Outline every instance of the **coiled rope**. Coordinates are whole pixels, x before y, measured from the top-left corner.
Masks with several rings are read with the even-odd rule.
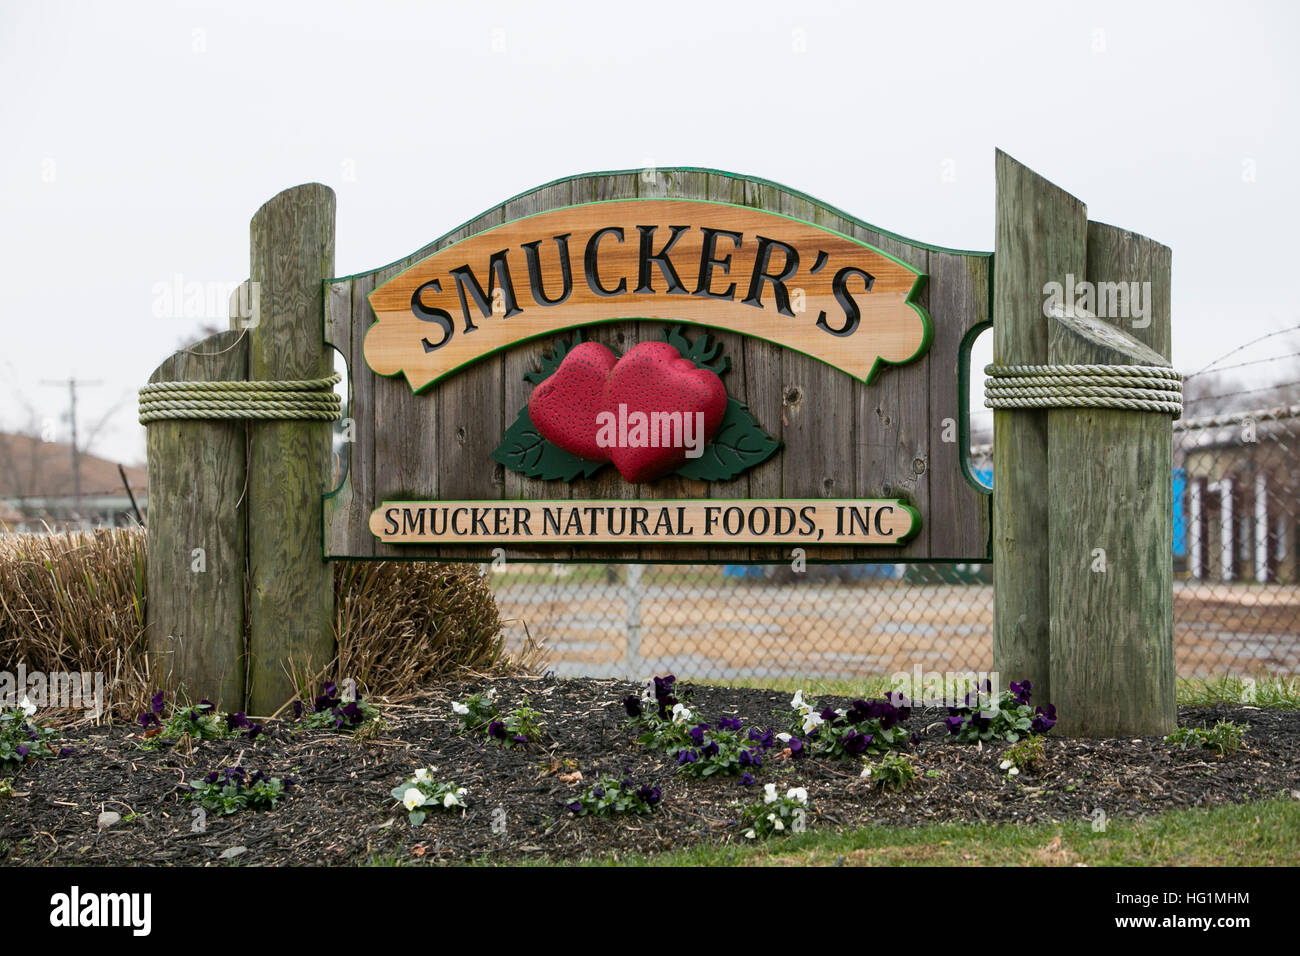
[[[342,379],[335,373],[326,378],[294,381],[257,381],[169,382],[146,385],[139,390],[139,420],[141,424],[167,419],[283,420],[336,421],[341,415],[341,400],[332,387]]]
[[[1089,407],[1172,414],[1177,419],[1182,413],[1182,382],[1180,374],[1172,368],[1130,365],[986,365],[985,406],[994,409],[1017,409]]]

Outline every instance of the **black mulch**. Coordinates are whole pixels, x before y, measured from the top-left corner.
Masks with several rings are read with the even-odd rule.
[[[545,717],[542,742],[505,749],[480,734],[458,734],[449,704],[490,683],[443,685],[414,706],[385,707],[386,729],[369,741],[325,730],[294,731],[290,722],[272,722],[262,740],[197,741],[188,755],[171,748],[144,751],[136,728],[119,726],[72,733],[74,754],[1,773],[11,779],[12,795],[0,794],[0,862],[7,864],[347,865],[368,862],[459,862],[620,855],[742,839],[734,822],[737,802],[761,800],[763,782],[806,787],[810,796],[809,828],[848,828],[872,824],[903,826],[952,821],[1019,822],[1086,820],[1100,807],[1108,817],[1135,817],[1176,809],[1246,801],[1292,791],[1300,774],[1300,713],[1244,708],[1180,709],[1181,726],[1226,719],[1251,725],[1240,751],[1226,756],[1171,747],[1158,738],[1087,741],[1045,737],[1046,757],[1039,770],[1010,779],[998,766],[1005,745],[978,747],[951,742],[942,724],[944,711],[917,709],[909,722],[923,737],[916,748],[917,784],[905,793],[879,793],[860,779],[856,761],[782,760],[772,751],[754,787],[742,787],[734,777],[699,780],[680,777],[670,756],[638,747],[619,700],[639,688],[623,681],[512,679],[491,680],[503,711],[528,699]],[[198,831],[181,785],[236,762],[299,782],[275,811],[214,816]],[[623,769],[663,787],[664,800],[652,815],[576,819],[564,806],[602,774],[621,775]],[[685,685],[697,719],[739,716],[749,725],[787,730],[790,695],[784,692]],[[468,788],[469,809],[462,813],[431,812],[424,825],[413,829],[389,792],[420,766]],[[101,809],[120,813],[123,820],[102,830],[96,825]],[[585,782],[561,782],[577,768]]]

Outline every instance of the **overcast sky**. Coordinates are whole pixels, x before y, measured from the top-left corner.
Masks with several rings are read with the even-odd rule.
[[[72,375],[101,383],[80,392],[83,429],[118,408],[91,451],[128,461],[143,460],[144,430],[136,424],[135,391],[178,343],[197,334],[203,317],[155,317],[156,286],[174,282],[236,283],[248,274],[248,220],[261,204],[286,186],[320,180],[338,192],[337,273],[361,272],[401,257],[505,198],[557,177],[594,170],[680,165],[714,167],[775,180],[909,238],[960,248],[993,248],[994,150],[998,146],[1084,200],[1091,217],[1147,234],[1173,248],[1174,364],[1192,372],[1248,339],[1299,324],[1292,234],[1300,205],[1297,111],[1300,5],[1292,3],[708,3],[266,3],[91,4],[0,1],[0,274],[4,295],[0,364],[0,428],[21,424],[25,402],[65,438],[67,390],[40,384]],[[1248,353],[1260,357],[1288,337],[1279,335]]]

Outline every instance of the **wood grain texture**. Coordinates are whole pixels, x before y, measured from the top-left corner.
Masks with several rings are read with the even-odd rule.
[[[384,500],[473,497],[487,500],[585,498],[676,500],[706,497],[902,497],[921,509],[923,530],[903,547],[807,550],[809,560],[978,559],[987,557],[989,499],[964,480],[956,448],[936,453],[941,419],[958,417],[957,364],[961,340],[970,327],[987,319],[989,254],[939,253],[875,230],[772,184],[710,171],[658,169],[651,175],[632,172],[585,176],[559,182],[517,197],[386,268],[335,282],[376,287],[439,250],[493,226],[559,207],[610,200],[661,197],[725,202],[802,219],[881,249],[924,272],[933,256],[939,263],[921,290],[922,303],[929,304],[934,333],[929,353],[913,363],[885,368],[870,387],[825,364],[733,330],[687,326],[691,337],[706,332],[722,341],[732,369],[722,378],[730,395],[746,402],[763,429],[785,445],[770,459],[733,480],[712,485],[670,477],[643,486],[627,485],[611,467],[571,483],[540,481],[503,470],[488,458],[533,388],[520,378],[569,331],[528,342],[466,368],[454,389],[435,382],[416,397],[401,377],[374,376],[366,366],[359,341],[375,319],[365,295],[351,295],[352,323],[348,360],[356,403],[357,437],[350,477],[352,506],[332,511],[327,543],[333,555],[489,560],[489,550],[376,543],[357,513]],[[699,545],[646,544],[583,549],[588,560],[789,561],[789,548],[734,546],[706,551]],[[621,354],[638,342],[657,338],[670,322],[628,320],[591,326],[586,336]],[[509,553],[511,560],[562,560],[575,555],[566,545]],[[357,395],[367,379],[374,399],[368,412]],[[817,316],[805,311],[796,317],[811,328]],[[369,490],[360,490],[366,475],[374,477]],[[527,296],[526,278],[516,289]]]
[[[334,658],[333,571],[321,554],[323,494],[331,490],[331,428],[326,422],[258,421],[249,423],[248,488],[249,524],[249,712],[269,715],[296,694],[289,668],[305,674],[325,667]],[[335,199],[333,192],[318,183],[285,190],[263,206],[251,220],[251,281],[259,284],[259,319],[250,332],[249,380],[290,380],[323,378],[332,372],[332,361],[324,346],[325,324],[324,278],[333,274]]]
[[[1036,702],[1052,702],[1048,539],[1049,491],[1043,478],[1049,468],[1046,412],[997,410],[994,414],[993,562],[994,582],[994,667],[1006,680],[1032,681]],[[1044,364],[1048,358],[1047,323],[1043,313],[1045,283],[1085,274],[1087,215],[1083,203],[999,150],[996,156],[996,232],[994,260],[994,364]]]
[[[1051,670],[1052,699],[1060,716],[1057,733],[1102,737],[1169,734],[1177,723],[1172,586],[1172,429],[1169,415],[1118,410],[1061,408],[1048,410],[1050,516]],[[1115,315],[1110,321],[1066,316],[1050,321],[1049,358],[1053,364],[1116,364],[1168,366],[1170,342],[1170,249],[1136,234],[1093,223],[1089,227],[1087,277],[1090,282],[1150,282],[1153,291],[1150,324],[1128,333],[1132,321]]]
[[[158,680],[183,689],[191,700],[211,699],[224,709],[240,710],[245,703],[245,425],[238,421],[161,420],[146,426],[150,502],[147,527],[147,637],[153,671]],[[246,333],[227,330],[172,355],[151,374],[149,382],[236,381],[247,378],[248,340]]]

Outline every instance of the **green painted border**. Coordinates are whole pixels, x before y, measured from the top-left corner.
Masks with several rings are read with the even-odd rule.
[[[895,256],[870,244],[833,229],[760,207],[744,206],[740,204],[671,196],[621,198],[559,206],[500,223],[462,238],[419,259],[367,295],[367,303],[378,292],[424,262],[492,230],[556,212],[617,203],[670,201],[699,203],[703,205],[761,212],[835,236],[861,247],[894,263],[914,275],[914,281],[904,301],[921,319],[923,331],[922,341],[913,355],[898,361],[890,361],[877,356],[864,379],[849,376],[870,386],[885,366],[902,366],[917,360],[927,352],[933,340],[933,323],[928,313],[916,300],[928,279],[928,273],[921,272]],[[362,356],[367,368],[376,376],[391,378],[404,375],[413,394],[419,394],[441,381],[452,377],[471,365],[534,340],[578,328],[618,321],[646,321],[688,324],[699,327],[718,329],[765,341],[815,360],[845,374],[850,374],[840,367],[777,341],[735,328],[712,325],[684,318],[616,315],[600,319],[561,325],[484,352],[446,372],[417,389],[403,369],[391,375],[383,375],[372,368],[365,357],[364,340],[372,329],[383,321],[378,319],[368,326],[362,342]],[[329,279],[326,283],[343,280]]]
[[[922,518],[918,510],[903,500],[894,498],[850,499],[817,499],[827,504],[852,504],[872,501],[887,502],[909,513],[913,522],[905,535],[888,542],[871,543],[827,544],[819,541],[807,542],[812,547],[866,548],[903,546],[921,531]],[[778,504],[794,500],[812,500],[805,499],[758,498],[710,498],[706,499],[554,499],[554,503],[578,505],[590,504],[613,505],[653,501],[655,506],[670,507],[703,502],[734,502],[757,503],[766,501]],[[385,499],[371,514],[388,506],[413,505],[481,504],[487,507],[508,507],[515,504],[532,503],[550,504],[549,500],[519,498],[515,499],[426,499],[418,501],[402,499]],[[643,543],[655,546],[670,545],[674,543],[672,539],[662,538],[631,541],[627,539],[598,539],[584,538],[573,540],[572,544],[582,544],[639,546]],[[394,548],[402,545],[457,547],[454,542],[395,542],[371,532],[372,537]],[[534,542],[536,547],[564,547],[565,542]],[[686,546],[707,546],[707,542],[693,540],[680,543]],[[765,545],[752,543],[731,545],[735,547],[765,547]],[[792,542],[780,542],[797,548],[802,545]],[[734,561],[718,561],[717,564],[738,564]],[[569,561],[552,563],[597,563]],[[865,562],[870,563],[898,563],[894,562]],[[473,544],[483,543],[476,539]]]

